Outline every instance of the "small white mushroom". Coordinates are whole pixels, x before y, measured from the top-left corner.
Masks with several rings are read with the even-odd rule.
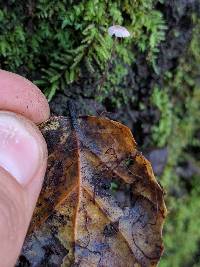
[[[119,25],[114,25],[108,28],[108,33],[110,36],[114,36],[113,35],[117,37],[124,38],[129,37],[130,35],[129,31],[124,27]]]

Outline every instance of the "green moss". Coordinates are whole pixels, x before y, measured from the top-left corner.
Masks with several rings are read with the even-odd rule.
[[[195,176],[193,183],[193,191],[189,194],[183,194],[182,197],[176,197],[176,202],[174,197],[170,197],[168,200],[169,212],[169,216],[165,226],[165,233],[164,231],[165,239],[165,244],[166,248],[164,256],[161,261],[160,266],[165,267],[172,266],[176,267],[189,266],[194,266],[189,264],[193,259],[196,252],[198,252],[199,248],[200,232],[199,234],[200,224],[199,212],[200,206],[199,198],[200,190],[200,186],[199,179]],[[173,176],[170,178],[173,179]]]
[[[2,68],[16,72],[22,72],[28,73],[28,77],[32,80],[37,77],[37,84],[43,89],[50,101],[57,90],[65,89],[69,84],[83,76],[87,71],[89,75],[96,75],[98,79],[102,74],[106,64],[110,57],[111,50],[113,39],[107,35],[107,30],[113,23],[126,25],[131,32],[132,38],[118,43],[116,49],[117,56],[122,60],[123,64],[129,64],[133,61],[134,55],[130,48],[133,44],[143,52],[147,53],[149,62],[156,68],[156,56],[159,51],[158,47],[161,41],[164,39],[166,26],[161,12],[155,9],[156,0],[145,0],[141,1],[123,0],[112,1],[98,0],[79,1],[75,3],[71,0],[54,1],[44,0],[39,0],[33,3],[24,0],[20,1],[13,0],[6,4],[2,4],[0,11],[0,44],[1,66]],[[112,75],[110,78],[112,84],[118,86],[119,76],[114,81]],[[112,70],[115,77],[120,73],[116,67]],[[110,92],[108,86],[104,87],[105,96]]]
[[[169,139],[172,129],[172,105],[168,92],[157,87],[155,87],[153,91],[152,98],[151,100],[153,105],[157,107],[160,113],[160,119],[158,125],[154,125],[152,128],[152,138],[156,145],[160,147],[164,146],[168,141],[168,137]]]
[[[184,58],[181,58],[177,69],[172,73],[167,73],[165,79],[165,86],[162,90],[156,88],[152,97],[152,102],[159,110],[161,115],[158,125],[153,127],[153,141],[158,145],[164,145],[168,147],[169,156],[168,157],[168,163],[164,173],[161,179],[162,184],[167,191],[167,196],[166,200],[169,211],[169,215],[164,229],[165,249],[165,253],[159,266],[164,267],[171,266],[175,267],[190,266],[200,266],[200,264],[194,265],[194,261],[195,254],[199,251],[200,235],[200,219],[199,214],[200,204],[199,200],[200,186],[199,177],[190,177],[190,186],[193,190],[189,190],[180,177],[176,173],[176,166],[190,156],[197,166],[200,166],[200,162],[197,162],[189,153],[187,148],[193,144],[199,145],[199,143],[195,138],[195,132],[199,129],[200,121],[199,111],[200,95],[200,85],[198,79],[200,71],[200,20],[195,20],[196,27],[193,32],[193,37]]]

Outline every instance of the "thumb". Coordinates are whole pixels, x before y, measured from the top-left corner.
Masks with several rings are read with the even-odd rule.
[[[14,266],[20,252],[33,212],[41,187],[46,168],[47,156],[47,151],[46,144],[40,132],[33,123],[21,116],[13,113],[0,111],[0,257],[1,267],[10,267]]]

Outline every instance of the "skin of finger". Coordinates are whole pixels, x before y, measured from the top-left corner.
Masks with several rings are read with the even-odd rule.
[[[31,122],[22,117],[21,118],[31,130],[32,129],[35,133],[43,151],[40,166],[38,166],[37,172],[28,184],[24,187],[18,184],[14,178],[0,167],[0,215],[0,253],[1,267],[7,267],[14,266],[20,252],[32,215],[42,184],[47,162],[47,151],[46,144],[41,134],[35,125]],[[39,123],[49,118],[49,108],[48,103],[41,91],[29,81],[18,75],[8,72],[0,70],[0,110],[12,111],[23,115],[36,123]]]
[[[41,154],[37,170],[31,180],[26,184],[22,186],[8,173],[4,169],[0,168],[0,241],[0,257],[1,267],[10,267],[14,266],[19,254],[24,241],[25,236],[31,219],[34,208],[42,186],[43,178],[44,177],[47,163],[47,148],[46,143],[41,133],[35,124],[22,116],[14,113],[9,112],[5,112],[6,114],[10,114],[22,122],[24,126],[31,135],[34,136],[40,148],[40,154]]]
[[[8,173],[4,169],[0,168],[0,227],[0,238],[1,242],[0,247],[0,257],[1,267],[10,267],[14,266],[20,253],[28,227],[33,210],[34,202],[37,198],[39,190],[41,186],[41,180],[40,178],[44,172],[44,168],[41,168],[38,173],[38,177],[34,177],[39,179],[40,182],[32,184],[32,189],[31,186],[29,191],[19,185],[13,177]]]
[[[23,115],[37,124],[38,124],[48,119],[50,115],[50,111],[48,103],[45,97],[42,93],[37,86],[36,86],[31,82],[23,77],[13,73],[2,70],[0,70],[0,110],[6,110],[14,112]]]

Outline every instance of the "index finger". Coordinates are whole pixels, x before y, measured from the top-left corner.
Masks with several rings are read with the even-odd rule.
[[[38,87],[28,80],[23,77],[13,73],[2,70],[0,70],[0,110],[11,111],[22,115],[29,119],[38,124],[48,119],[50,115],[50,111],[49,106],[47,100]]]

